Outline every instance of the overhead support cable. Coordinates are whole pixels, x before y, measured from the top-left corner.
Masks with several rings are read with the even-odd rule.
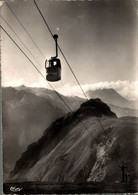
[[[19,46],[15,41],[4,28],[0,25],[1,28],[7,35],[18,48],[29,61],[38,72],[43,78],[46,82],[46,80],[45,77],[43,75],[40,71],[36,66],[25,53]],[[67,107],[72,114],[73,112],[73,111],[70,107],[66,102],[59,94],[49,82],[48,81],[49,86],[53,89],[56,94],[63,102]],[[77,119],[85,129],[92,137],[95,142],[96,143],[100,144],[99,143],[97,140],[92,134],[87,127],[81,120],[78,116]],[[109,156],[112,158],[110,155]]]
[[[86,99],[88,100],[88,99],[77,78],[70,65],[63,52],[59,45],[58,46],[58,47],[66,62],[71,71],[75,78],[78,84]],[[46,81],[45,77],[43,75],[35,65],[24,52],[12,38],[4,29],[2,26],[1,27],[4,31],[15,44],[26,57],[31,63],[39,73],[45,80]],[[48,24],[43,16],[42,12],[41,11],[35,1],[35,0],[34,1],[34,2],[41,16],[49,31],[53,38],[54,38],[53,35],[53,34]],[[73,112],[72,110],[65,101],[53,87],[49,82],[48,83],[50,86],[55,92],[68,108],[73,114]],[[104,129],[104,128],[95,112],[94,113],[103,131],[106,135],[108,139],[110,142],[111,144],[111,141],[107,133]],[[80,119],[78,119],[80,122],[91,135],[92,136],[91,132],[87,129],[87,128],[82,122]],[[16,16],[7,3],[6,3],[9,8],[12,12],[21,25],[22,25],[21,23]],[[118,157],[120,158],[120,157],[117,152],[115,147],[114,150],[115,150]],[[25,29],[25,31],[27,30],[23,27],[25,26],[21,26]],[[29,37],[31,38],[30,35]]]
[[[38,72],[43,78],[46,82],[46,80],[45,77],[43,75],[40,71],[36,66],[25,53],[19,46],[15,41],[8,33],[0,24],[1,29],[7,34],[7,35],[18,48],[29,61]],[[66,102],[59,94],[49,82],[48,81],[49,86],[53,89],[57,96],[60,98],[70,111],[72,114],[73,112],[73,111],[70,107]],[[85,129],[92,137],[96,144],[98,143],[99,145],[99,142],[97,140],[89,130],[85,124],[83,123],[79,117],[77,117],[77,119]],[[113,157],[108,154],[111,158],[112,160],[112,158]],[[118,155],[116,156],[120,158]]]
[[[19,23],[25,31],[35,46],[43,58],[45,59],[45,57],[42,52],[37,45],[33,39],[24,26],[18,18],[14,12],[6,1],[5,2],[7,6],[10,10]]]
[[[87,101],[88,99],[88,98],[83,89],[81,86],[81,85],[78,79],[77,78],[77,77],[73,71],[73,70],[70,65],[62,50],[59,45],[60,44],[57,44],[60,51],[63,57],[72,73],[78,84],[82,92],[86,99]],[[41,11],[38,5],[35,0],[34,1],[34,5],[35,3],[36,7],[40,14],[44,22],[50,33],[53,38],[54,38],[53,35],[53,34],[48,24]],[[111,144],[111,140],[110,140],[108,135],[106,131],[104,129],[103,124],[102,126],[101,122],[95,112],[94,112],[97,119],[103,131],[106,135],[110,142]],[[120,157],[117,152],[117,154],[120,159]],[[114,149],[116,150],[115,147]]]

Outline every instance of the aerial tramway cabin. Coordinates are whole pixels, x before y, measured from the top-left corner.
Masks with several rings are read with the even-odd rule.
[[[55,57],[51,57],[50,60],[49,59],[47,64],[47,60],[45,61],[46,75],[46,79],[51,82],[55,82],[61,80],[61,64],[60,59],[56,58],[58,57],[57,42],[58,35],[54,35],[53,38],[55,39],[56,47],[56,55]]]

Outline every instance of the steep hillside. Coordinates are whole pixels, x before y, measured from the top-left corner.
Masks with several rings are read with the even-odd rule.
[[[41,137],[44,131],[53,121],[62,116],[69,111],[65,104],[59,99],[54,91],[46,89],[40,88],[32,88],[21,86],[16,88],[10,87],[2,88],[2,116],[3,136],[3,140],[4,162],[4,172],[5,172],[4,176],[6,177],[12,169],[17,159],[21,156],[22,152],[26,150],[27,146]],[[84,100],[80,98],[74,97],[67,98],[61,95],[61,96],[68,104],[73,110],[77,109]]]
[[[89,90],[87,93],[88,97],[93,98],[98,98],[103,99],[101,100],[108,104],[110,104],[121,107],[129,108],[133,109],[137,109],[138,107],[138,102],[128,100],[123,97],[113,89],[111,88],[107,89],[103,89],[95,90]]]
[[[4,161],[5,169],[11,169],[18,158],[19,158],[23,151],[25,151],[28,145],[29,144],[35,141],[43,135],[44,129],[50,125],[52,121],[64,115],[65,114],[64,110],[61,109],[55,105],[53,105],[51,101],[46,99],[42,97],[39,97],[34,94],[30,92],[27,92],[23,90],[17,91],[16,89],[12,88],[3,88],[2,93],[2,100],[3,98],[2,105],[2,115],[3,137],[3,143],[4,157]]]
[[[85,182],[96,181],[100,182],[103,181],[107,183],[118,182],[121,180],[119,164],[123,160],[129,168],[131,183],[137,180],[136,160],[136,146],[137,144],[136,133],[138,126],[138,122],[137,118],[129,117],[118,119],[108,106],[98,99],[93,100],[91,99],[81,105],[77,111],[68,114],[54,122],[50,127],[46,129],[41,139],[29,146],[27,150],[17,162],[15,167],[11,174],[11,179],[19,181],[35,181],[58,182]],[[101,122],[102,126],[98,123]],[[95,117],[95,113],[98,119]],[[104,130],[101,128],[104,127]]]
[[[4,156],[4,172],[5,172],[4,176],[8,175],[15,163],[17,159],[21,156],[22,152],[26,150],[27,146],[41,137],[45,129],[55,120],[69,111],[65,104],[63,103],[61,99],[57,97],[56,93],[54,91],[43,88],[32,88],[21,86],[16,88],[8,87],[2,89],[2,110],[3,118],[2,116],[3,128],[3,140],[4,146],[3,144]],[[108,104],[112,111],[116,113],[118,117],[129,115],[132,116],[138,116],[138,111],[133,109],[125,108]],[[60,95],[74,111],[79,107],[81,103],[85,101],[84,99],[77,97],[66,97],[60,94]]]

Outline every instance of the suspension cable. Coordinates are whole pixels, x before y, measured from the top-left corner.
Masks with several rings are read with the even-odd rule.
[[[13,42],[24,55],[34,67],[38,72],[45,80],[46,81],[45,77],[43,75],[40,71],[36,66],[25,53],[19,46],[15,41],[8,33],[1,25],[0,26],[2,29]],[[53,89],[56,94],[63,102],[68,108],[72,114],[73,112],[73,111],[66,102],[59,94],[49,82],[48,83],[52,89]],[[87,131],[92,137],[95,142],[95,143],[99,143],[97,140],[89,130],[86,125],[82,122],[80,118],[77,116],[77,119]],[[112,158],[112,157],[108,154],[111,158]]]
[[[62,50],[58,44],[58,47],[67,64],[75,78],[78,84],[86,99],[88,100],[88,99],[79,81],[76,76],[71,67]],[[25,53],[17,44],[7,32],[1,25],[0,26],[3,30],[15,44],[19,49],[26,57],[31,63],[39,73],[45,80],[46,81],[45,77],[43,75],[35,65],[29,58]],[[20,24],[24,29],[32,41],[39,51],[43,57],[44,58],[45,58],[43,54],[41,52],[37,45],[36,45],[34,41],[25,28],[19,20],[15,14],[7,3],[8,2],[5,2],[18,21]],[[58,96],[64,103],[73,114],[73,111],[64,100],[59,94],[53,87],[49,82],[48,83],[50,86]],[[49,31],[53,38],[53,34],[49,27],[38,6],[35,1],[35,0],[34,1],[34,2],[37,8],[45,23]],[[106,135],[108,138],[111,144],[111,142],[110,138],[109,138],[107,133],[104,129],[104,128],[99,119],[98,116],[95,115],[97,119],[99,122],[99,123],[106,134]],[[88,129],[82,122],[82,121],[77,117],[80,122],[91,135],[96,142],[97,142],[95,137],[93,136],[92,135],[90,131]],[[23,45],[25,46],[21,40],[19,38],[17,34],[12,30],[16,35],[20,41],[21,41]],[[136,7],[134,1],[132,0],[133,4],[136,10]],[[30,54],[30,51],[25,47],[29,52]],[[115,148],[116,153],[118,154],[118,153]],[[8,23],[7,25],[10,27]],[[120,158],[119,154],[118,157]],[[6,20],[5,21],[7,24]],[[38,61],[37,63],[39,64]]]
[[[12,28],[6,20],[2,15],[0,15],[1,17],[12,31],[20,41],[26,49],[28,51],[38,64],[41,69],[41,66],[37,59],[35,57],[32,53],[31,51],[30,53],[30,51],[20,38],[17,34]]]
[[[19,23],[25,31],[35,46],[43,58],[45,59],[45,57],[39,48],[36,44],[34,40],[33,39],[24,26],[15,14],[14,12],[6,1],[5,2],[7,6],[10,10]]]
[[[13,39],[4,28],[0,25],[0,26],[2,29],[7,35],[14,43],[18,48],[24,55],[34,67],[38,72],[45,80],[46,81],[45,77],[43,75],[35,65],[25,53]],[[81,124],[87,131],[92,137],[95,142],[95,143],[99,143],[95,137],[94,138],[93,133],[95,132],[95,130],[92,134],[87,127],[81,120],[77,115],[77,119]],[[73,112],[73,111],[66,102],[59,94],[49,82],[48,83],[53,90],[59,98],[60,98],[70,111],[72,114]],[[118,154],[114,147],[113,147],[116,153],[114,154]],[[108,154],[111,158],[112,160],[112,156]],[[117,155],[117,157],[121,158],[120,157],[120,156]]]
[[[87,101],[88,99],[88,98],[85,93],[82,87],[81,86],[81,85],[74,72],[73,71],[73,70],[70,65],[62,50],[59,45],[58,43],[58,47],[62,55],[71,71],[78,84],[86,99]],[[35,4],[41,16],[49,31],[53,38],[53,34],[48,24],[41,11],[38,5],[35,0],[34,0],[34,4]],[[104,129],[104,128],[95,112],[94,113],[103,131],[106,135],[110,142],[111,144],[111,141],[107,133]],[[119,154],[118,156],[118,151],[117,153],[118,157],[120,158]],[[114,148],[115,150],[117,149],[115,148]]]
[[[58,46],[58,47],[66,62],[72,73],[76,80],[78,84],[86,99],[88,100],[88,99],[82,87],[81,86],[81,85],[75,74],[72,69],[68,61],[59,45]],[[37,4],[35,0],[34,1],[34,2],[41,16],[49,31],[53,38],[54,38],[53,35],[53,34],[50,28],[43,15]],[[13,11],[7,3],[6,3],[9,8],[16,18],[21,25],[24,29],[33,42],[34,42],[31,37],[28,33],[25,28],[19,20]],[[111,141],[107,133],[104,129],[104,128],[95,112],[94,112],[97,119],[100,125],[103,130],[103,131],[106,135],[110,142],[111,142]],[[49,82],[48,82],[49,84],[52,88],[58,95],[59,97],[58,91],[57,93]],[[42,74],[41,72],[41,74],[44,78],[45,80],[45,78]],[[67,104],[66,106],[70,109]],[[24,53],[26,57],[27,57],[25,53]],[[36,65],[35,68],[37,68]],[[65,104],[67,103],[65,102],[64,102]],[[34,44],[36,45],[35,42]],[[30,62],[30,59],[29,60]],[[116,151],[116,148],[115,149]]]

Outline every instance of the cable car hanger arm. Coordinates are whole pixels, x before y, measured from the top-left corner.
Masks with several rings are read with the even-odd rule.
[[[57,58],[58,56],[58,46],[57,42],[58,36],[57,34],[54,34],[53,37],[55,41],[56,49],[56,56],[54,57],[51,58]]]

